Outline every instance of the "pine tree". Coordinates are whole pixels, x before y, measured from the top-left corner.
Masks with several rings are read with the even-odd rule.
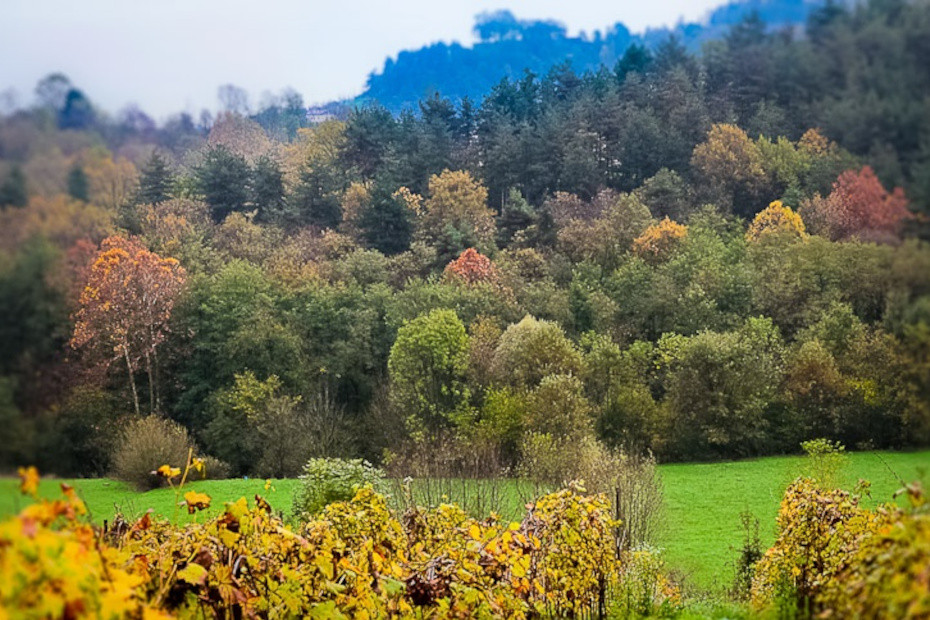
[[[67,189],[68,193],[72,198],[86,202],[89,201],[89,182],[86,174],[81,166],[75,165],[70,171],[67,178]]]
[[[211,148],[207,153],[203,162],[196,170],[197,183],[206,203],[210,206],[214,221],[221,222],[233,211],[245,211],[250,197],[248,184],[251,171],[248,164],[244,158],[233,153],[225,147],[221,145]]]
[[[376,187],[372,194],[372,199],[369,206],[363,210],[359,219],[359,227],[365,239],[371,247],[378,250],[387,255],[395,254],[408,250],[413,231],[412,215],[408,207],[389,193],[384,187]]]
[[[167,162],[156,150],[142,167],[137,200],[139,204],[156,205],[170,198],[170,194],[173,177]]]
[[[28,201],[28,197],[25,177],[20,166],[14,165],[9,174],[0,187],[0,206],[9,206],[22,207],[26,205]]]
[[[264,222],[279,221],[288,217],[282,171],[276,161],[264,155],[256,161],[252,172],[251,193],[251,200],[253,205],[258,211],[256,220]]]
[[[498,244],[502,247],[508,246],[516,233],[531,226],[536,220],[534,211],[517,188],[511,188],[507,200],[504,204],[498,219]]]
[[[308,224],[322,228],[335,228],[341,220],[340,192],[343,188],[340,180],[330,167],[311,163],[304,170],[301,174],[300,181],[291,198],[291,203],[301,223]]]

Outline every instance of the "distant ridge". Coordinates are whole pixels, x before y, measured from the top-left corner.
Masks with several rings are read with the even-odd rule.
[[[697,51],[704,42],[721,36],[733,25],[755,13],[772,30],[802,26],[813,9],[825,5],[830,0],[742,0],[729,3],[713,10],[702,23],[682,23],[672,28],[649,29],[641,34],[634,34],[620,21],[605,30],[582,36],[568,36],[565,26],[553,20],[522,20],[505,10],[477,16],[474,31],[478,40],[472,47],[457,43],[437,43],[414,50],[401,51],[396,58],[388,58],[380,72],[369,74],[366,91],[356,99],[357,104],[376,100],[395,113],[407,108],[415,108],[418,101],[437,92],[456,101],[466,97],[478,101],[502,78],[517,78],[527,70],[542,75],[553,67],[568,60],[577,72],[594,70],[601,66],[612,68],[631,44],[641,44],[653,49],[673,36],[690,51]]]

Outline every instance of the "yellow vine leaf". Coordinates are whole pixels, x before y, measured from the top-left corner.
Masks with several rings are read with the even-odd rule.
[[[204,493],[193,491],[188,491],[184,496],[185,501],[189,513],[192,514],[199,510],[203,510],[209,508],[211,500],[210,496]]]

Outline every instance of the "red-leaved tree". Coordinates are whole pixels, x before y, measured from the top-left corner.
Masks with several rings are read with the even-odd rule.
[[[884,188],[871,167],[865,166],[860,171],[850,170],[842,173],[834,184],[830,195],[825,198],[818,196],[802,205],[801,214],[814,232],[836,240],[854,238],[879,240],[898,236],[904,221],[910,216],[907,199],[901,187],[889,192]]]
[[[134,376],[143,363],[148,375],[150,410],[157,411],[157,349],[169,333],[169,318],[185,280],[185,271],[176,259],[162,257],[148,250],[137,239],[112,236],[103,241],[80,296],[79,307],[74,316],[75,326],[70,346],[85,351],[94,364],[108,368],[115,362],[125,362],[136,414],[141,410]]]

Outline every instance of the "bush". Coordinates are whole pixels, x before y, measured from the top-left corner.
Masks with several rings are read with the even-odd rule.
[[[211,456],[206,456],[202,458],[203,464],[203,478],[211,480],[224,480],[230,478],[231,474],[231,468],[229,464],[222,460]]]
[[[743,536],[743,542],[739,549],[734,568],[734,579],[730,594],[737,600],[747,600],[750,595],[752,580],[756,563],[764,556],[759,535],[759,520],[748,511],[744,511],[739,514]]]
[[[833,608],[846,579],[844,574],[863,542],[887,525],[896,514],[885,507],[875,511],[860,508],[858,496],[842,490],[825,490],[818,481],[801,477],[789,486],[782,501],[777,519],[778,535],[775,543],[755,565],[751,588],[752,603],[759,608],[776,608],[782,616],[797,613],[815,615]]]
[[[432,508],[454,501],[465,511],[476,518],[502,509],[514,487],[497,441],[486,437],[465,438],[451,434],[438,434],[422,440],[407,441],[388,454],[384,464],[387,474],[392,481],[390,485],[396,508],[404,510],[421,506]]]
[[[349,501],[359,487],[370,486],[379,492],[384,486],[384,473],[362,459],[349,460],[333,458],[315,458],[307,462],[303,469],[303,474],[299,476],[300,484],[294,498],[293,510],[298,519],[307,520],[316,515],[326,506],[337,501]]]
[[[654,542],[662,523],[663,497],[661,482],[656,470],[656,461],[651,455],[639,456],[609,449],[591,436],[584,436],[578,439],[556,439],[547,434],[527,433],[523,445],[523,458],[518,472],[543,488],[556,488],[575,480],[582,480],[591,492],[604,493],[610,499],[614,517],[620,522],[614,532],[617,549],[626,550]]]
[[[825,488],[829,489],[838,486],[839,480],[839,475],[848,463],[848,458],[845,453],[845,448],[842,444],[825,439],[816,439],[800,443],[802,448],[807,456],[807,475]]]
[[[919,513],[904,516],[893,525],[884,529],[864,542],[847,576],[843,581],[844,587],[835,606],[839,617],[880,618],[930,618],[930,577],[926,568],[930,565],[930,514]]]
[[[190,449],[194,447],[186,428],[168,419],[155,415],[131,419],[120,434],[115,451],[112,456],[113,477],[131,484],[140,490],[149,490],[166,484],[164,479],[151,473],[162,465],[167,464],[176,467],[182,467],[187,461]]]
[[[668,578],[666,565],[657,550],[644,548],[633,551],[624,552],[621,556],[619,578],[612,594],[612,603],[611,616],[621,618],[656,617],[674,617],[682,604],[682,595],[678,586]]]
[[[466,618],[604,617],[607,589],[620,570],[610,534],[613,524],[604,496],[587,496],[578,486],[542,497],[530,504],[521,522],[503,523],[496,518],[470,519],[458,506],[446,504],[433,510],[416,510],[399,519],[389,511],[385,498],[368,489],[360,489],[349,501],[330,504],[315,519],[296,528],[288,527],[261,496],[251,505],[243,498],[226,504],[221,514],[181,526],[147,514],[135,523],[123,523],[98,538],[85,515],[86,509],[70,487],[64,487],[65,500],[40,500],[18,516],[0,522],[0,542],[5,580],[0,592],[0,608],[20,617],[64,617],[70,609],[73,617],[140,617]],[[206,510],[211,498],[191,491],[183,496],[189,511]],[[35,470],[23,472],[23,490],[35,496],[39,481]]]

